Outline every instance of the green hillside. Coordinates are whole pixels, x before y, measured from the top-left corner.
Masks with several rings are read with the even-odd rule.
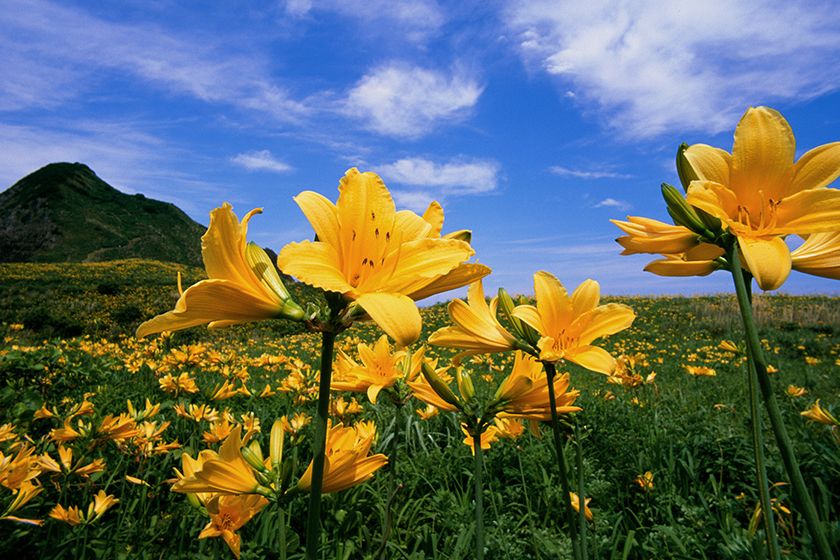
[[[120,192],[102,180],[86,165],[79,163],[52,163],[28,175],[0,194],[0,262],[79,262],[106,261],[129,258],[143,258],[201,266],[200,239],[205,229],[172,204],[149,199],[140,194],[130,195]]]

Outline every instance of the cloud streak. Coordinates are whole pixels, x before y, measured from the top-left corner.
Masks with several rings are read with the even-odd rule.
[[[232,162],[239,166],[252,171],[266,171],[278,173],[284,173],[294,169],[290,165],[275,158],[269,150],[260,150],[258,151],[241,153],[231,158]]]
[[[627,179],[632,178],[632,175],[606,171],[588,171],[573,169],[561,166],[551,166],[548,170],[552,173],[561,176],[569,176],[584,179],[602,179],[606,178],[623,179]]]
[[[690,3],[661,0],[641,3],[618,0],[595,0],[581,4],[538,0],[515,3],[508,8],[506,20],[518,39],[519,52],[530,64],[557,78],[562,91],[572,90],[571,102],[580,103],[585,112],[605,115],[605,123],[624,137],[652,137],[673,129],[690,129],[713,133],[730,130],[746,106],[785,100],[807,100],[840,87],[840,36],[832,3],[751,1],[735,2],[720,0]]]

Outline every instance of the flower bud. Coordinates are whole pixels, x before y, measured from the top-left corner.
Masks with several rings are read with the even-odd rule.
[[[285,431],[283,429],[283,423],[281,419],[276,419],[273,425],[270,434],[270,457],[272,466],[275,470],[282,461]]]
[[[517,337],[524,341],[531,346],[535,348],[540,338],[539,333],[529,325],[525,323],[513,315],[513,310],[515,305],[511,297],[503,288],[499,288],[498,295],[498,306],[511,325]]]
[[[679,178],[683,188],[686,193],[691,182],[699,179],[699,177],[684,154],[688,147],[687,143],[681,143],[677,150],[676,161],[676,166]]]
[[[259,453],[254,451],[251,446],[246,446],[241,449],[242,456],[249,465],[256,470],[262,473],[267,472],[262,459],[258,444],[257,444],[256,448]],[[252,445],[258,442],[254,441]]]
[[[682,194],[674,187],[664,182],[661,187],[663,197],[667,206],[668,212],[673,219],[675,224],[683,226],[704,237],[711,238],[712,234],[706,227],[693,207],[688,204]]]
[[[459,408],[462,406],[458,398],[445,382],[437,375],[437,373],[431,365],[424,361],[422,365],[422,371],[424,376],[429,384],[438,396],[448,403]]]
[[[456,379],[460,393],[464,400],[469,400],[473,398],[475,394],[474,386],[470,375],[461,368],[459,367],[456,371]]]

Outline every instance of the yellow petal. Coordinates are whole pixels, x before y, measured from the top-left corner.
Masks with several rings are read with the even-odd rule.
[[[187,289],[177,302],[174,310],[163,314],[141,324],[136,331],[136,336],[140,338],[167,330],[176,330],[216,321],[223,321],[227,324],[231,324],[278,317],[279,309],[276,303],[256,296],[253,292],[244,289],[239,285],[227,280],[210,279],[201,281]]]
[[[305,191],[293,198],[296,202],[313,228],[319,240],[328,244],[337,249],[340,247],[339,221],[335,205],[321,194],[311,191]]]
[[[555,335],[569,325],[572,315],[572,303],[565,288],[556,277],[546,271],[538,271],[534,276],[534,282],[536,301],[536,305],[543,327],[542,333],[551,336]]]
[[[202,237],[202,254],[207,274],[209,278],[229,280],[247,286],[256,284],[244,257],[245,247],[245,236],[248,222],[253,215],[262,212],[259,208],[248,213],[240,224],[229,203],[224,203],[222,207],[214,209],[210,215],[210,224],[207,231]]]
[[[840,176],[840,142],[835,142],[817,147],[805,153],[795,164],[795,172],[791,192],[824,187],[829,185]]]
[[[520,305],[513,308],[512,315],[528,324],[530,326],[539,332],[543,332],[543,327],[540,314],[536,307],[529,305]]]
[[[395,293],[367,293],[359,295],[356,301],[385,332],[400,346],[408,346],[419,338],[422,325],[421,317],[413,300],[404,295]]]
[[[795,152],[795,139],[789,124],[779,112],[766,107],[749,108],[736,126],[732,155],[732,166],[730,176],[730,187],[740,200],[751,208],[755,206],[752,202],[761,190],[765,197],[780,200],[786,195],[793,178],[793,163]]]
[[[694,261],[686,261],[679,259],[666,258],[652,261],[644,267],[645,271],[661,276],[675,277],[698,276],[705,276],[717,270],[718,266],[715,262],[710,260]]]
[[[730,167],[731,157],[729,153],[724,150],[703,144],[694,144],[687,149],[684,153],[691,166],[701,180],[706,181],[710,181],[725,185],[729,184],[730,174]]]
[[[278,267],[286,274],[293,276],[301,281],[324,290],[342,293],[352,292],[353,288],[343,276],[338,266],[339,257],[335,249],[328,243],[304,241],[297,243],[290,243],[283,247],[278,257]]]
[[[413,292],[406,294],[416,301],[423,299],[432,295],[458,288],[472,284],[491,273],[491,268],[480,264],[468,263],[464,263],[459,265],[454,269],[442,276]]]
[[[595,372],[606,374],[610,374],[614,372],[616,367],[616,361],[610,354],[601,348],[593,346],[579,346],[566,354],[565,358],[585,368]]]
[[[633,322],[635,318],[635,314],[629,306],[623,304],[611,303],[600,306],[591,312],[588,318],[588,323],[579,335],[579,343],[583,345],[587,345],[594,340],[603,336],[614,334],[629,327]]]
[[[765,291],[774,290],[780,287],[788,277],[792,265],[790,252],[784,240],[778,236],[768,239],[755,239],[739,237],[738,240],[745,266],[755,278],[760,288]]]
[[[598,281],[587,279],[577,287],[572,296],[572,314],[576,317],[593,310],[597,307],[600,299],[600,289]]]
[[[836,279],[840,279],[840,231],[828,233],[811,234],[803,244],[791,253],[793,268],[798,271],[818,276]]]
[[[380,385],[370,385],[367,390],[367,395],[369,399],[372,404],[376,404],[377,398],[379,394],[384,387]]]
[[[453,270],[470,257],[475,252],[468,244],[457,240],[427,238],[403,244],[389,278],[385,279],[377,275],[372,275],[357,286],[360,291],[370,291],[379,290],[409,294],[421,290],[431,282]],[[387,262],[384,268],[388,269]]]
[[[396,211],[394,230],[399,232],[403,242],[431,237],[435,237],[432,233],[433,229],[431,225],[421,217],[409,210]]]
[[[801,191],[781,201],[776,208],[777,223],[772,233],[785,234],[793,233],[802,234],[836,231],[840,230],[840,190],[836,189],[821,188]]]
[[[433,236],[440,237],[444,221],[444,212],[440,204],[436,201],[432,201],[423,215],[423,219],[431,225]]]
[[[694,181],[689,187],[686,198],[687,203],[700,209],[705,211],[711,215],[727,221],[738,216],[738,211],[739,201],[734,192],[725,186],[712,182],[708,182]]]

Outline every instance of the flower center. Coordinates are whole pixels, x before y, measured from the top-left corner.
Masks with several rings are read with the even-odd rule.
[[[739,204],[737,207],[737,222],[733,224],[735,227],[736,234],[758,236],[770,234],[776,227],[778,219],[777,213],[777,209],[781,201],[770,198],[765,198],[764,192],[759,190],[759,203],[757,211],[754,207],[752,213],[748,206]]]

